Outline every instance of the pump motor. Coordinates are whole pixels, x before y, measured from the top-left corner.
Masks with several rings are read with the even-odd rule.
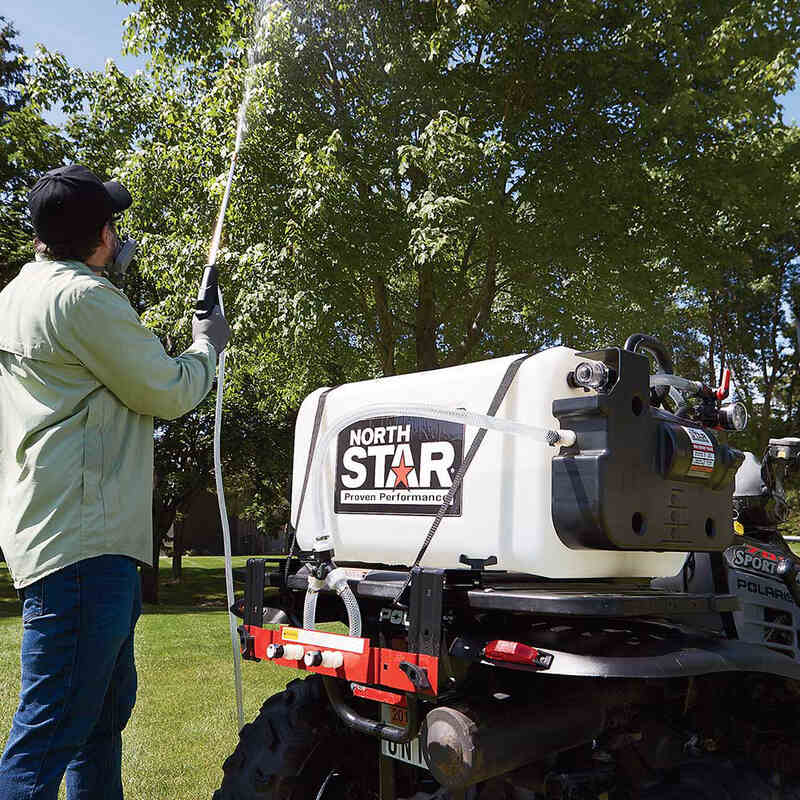
[[[605,374],[615,375],[614,382],[605,384],[600,391],[577,398],[555,399],[552,410],[562,426],[576,431],[578,444],[553,458],[553,522],[560,539],[571,548],[646,550],[719,551],[729,544],[733,534],[731,501],[734,477],[745,456],[719,439],[719,433],[651,405],[649,362],[645,356],[623,349],[611,348],[580,355],[604,366]]]

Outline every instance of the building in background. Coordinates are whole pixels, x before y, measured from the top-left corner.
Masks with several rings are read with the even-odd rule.
[[[165,549],[170,554],[177,541],[184,555],[223,555],[222,527],[219,516],[217,497],[213,492],[208,491],[197,495],[180,521],[176,521],[168,533]],[[284,554],[288,549],[288,541],[285,528],[269,531],[262,529],[253,521],[229,515],[229,523],[231,535],[231,546],[233,555]]]

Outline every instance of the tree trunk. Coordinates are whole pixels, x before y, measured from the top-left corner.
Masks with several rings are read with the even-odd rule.
[[[419,370],[429,370],[437,367],[436,348],[436,336],[433,267],[429,261],[419,267],[418,274],[418,300],[416,318],[416,340],[417,366]]]
[[[141,571],[142,598],[144,603],[155,604],[159,604],[159,559],[161,538],[156,523],[153,527],[153,566],[149,567],[145,565],[142,566]]]
[[[179,582],[182,576],[183,537],[184,522],[176,517],[173,527],[174,534],[173,541],[172,570],[172,578]]]
[[[158,604],[159,600],[159,561],[161,545],[164,537],[175,520],[177,508],[177,504],[166,504],[161,488],[161,479],[156,470],[153,477],[152,532],[152,555],[153,567],[142,566],[141,572],[142,594],[144,602]]]
[[[714,295],[713,293],[709,295],[708,308],[709,338],[708,341],[708,373],[710,377],[710,382],[712,386],[716,386],[716,368],[715,364],[716,356],[716,321]]]
[[[158,604],[159,600],[159,562],[160,548],[159,521],[161,505],[161,483],[159,474],[154,469],[153,478],[153,489],[151,513],[152,529],[152,543],[153,567],[142,565],[141,570],[141,588],[143,603]]]
[[[382,372],[384,376],[395,375],[395,339],[393,319],[389,308],[385,282],[382,276],[373,281],[377,323],[377,340]]]
[[[493,233],[489,235],[486,268],[483,283],[475,297],[469,311],[465,333],[463,340],[455,347],[443,366],[455,366],[464,363],[483,335],[487,324],[491,316],[492,307],[497,291],[497,261],[498,257],[496,237]]]
[[[796,381],[800,375],[800,304],[794,304],[792,308],[794,318],[796,339],[795,344],[795,357],[796,367],[795,372],[792,378],[792,396],[797,398],[797,404],[796,413],[793,413],[794,404],[790,402],[788,410],[788,416],[789,422],[800,426],[800,392],[794,393],[795,385]]]
[[[229,529],[231,541],[231,555],[241,555],[241,550],[239,538],[239,531],[238,518],[229,514],[228,519]],[[224,551],[224,543],[223,545],[223,553]]]
[[[760,424],[758,432],[758,449],[757,454],[760,456],[764,451],[769,441],[771,428],[772,402],[773,397],[772,386],[768,385],[764,393],[762,410],[760,416]]]

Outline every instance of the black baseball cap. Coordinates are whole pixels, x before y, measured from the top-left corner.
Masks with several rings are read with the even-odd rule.
[[[114,214],[119,213],[130,207],[132,200],[130,193],[122,184],[114,181],[103,182],[84,165],[68,165],[51,170],[39,179],[29,193],[28,203],[32,224],[39,239],[46,244],[52,245],[65,244],[75,239],[97,233],[107,221],[111,220]]]

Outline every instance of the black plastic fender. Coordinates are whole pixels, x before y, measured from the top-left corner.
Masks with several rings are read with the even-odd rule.
[[[575,625],[558,624],[529,637],[525,643],[553,654],[552,664],[546,671],[536,670],[537,675],[544,677],[554,675],[562,676],[647,679],[685,677],[724,672],[756,672],[772,674],[791,679],[800,679],[800,664],[790,657],[765,646],[711,635],[705,636],[671,625],[654,623],[632,624],[625,621],[608,620],[603,626],[586,626],[577,621]],[[530,668],[504,663],[501,668]],[[492,662],[483,661],[487,665],[498,666]]]

